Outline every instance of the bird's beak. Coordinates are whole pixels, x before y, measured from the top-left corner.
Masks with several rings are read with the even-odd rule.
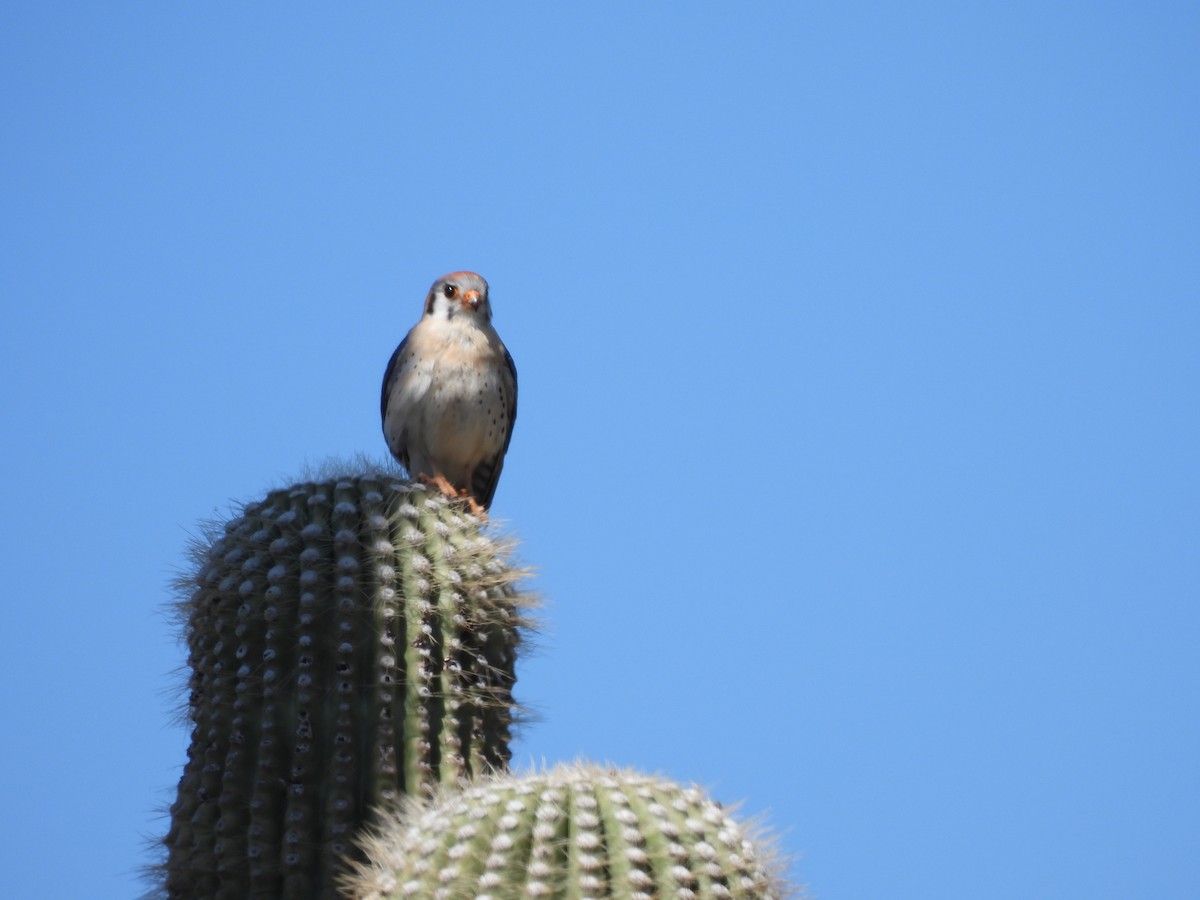
[[[463,307],[473,312],[478,310],[481,300],[479,291],[475,290],[468,290],[463,293],[461,299],[461,303]]]

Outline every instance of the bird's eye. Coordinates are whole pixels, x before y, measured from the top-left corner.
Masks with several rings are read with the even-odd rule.
[[[450,284],[444,285],[443,294],[448,298],[453,298],[457,293],[457,286]]]

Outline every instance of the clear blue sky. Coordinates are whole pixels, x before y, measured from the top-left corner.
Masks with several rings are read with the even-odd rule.
[[[438,274],[471,267],[490,279],[496,323],[521,372],[520,417],[493,511],[519,535],[547,602],[540,652],[520,665],[519,697],[542,716],[516,747],[521,761],[592,757],[706,784],[717,798],[769,816],[817,900],[1199,897],[1200,875],[1200,10],[1187,3],[843,3],[381,4],[8,2],[0,12],[2,263],[4,625],[0,635],[0,896],[49,900],[129,898],[183,763],[188,733],[170,722],[183,652],[161,610],[195,524],[331,456],[383,455],[377,408],[382,369]]]

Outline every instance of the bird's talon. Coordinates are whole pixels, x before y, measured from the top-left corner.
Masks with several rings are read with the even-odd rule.
[[[433,486],[441,493],[445,496],[451,499],[455,499],[460,495],[454,487],[443,475],[439,474],[433,478]]]

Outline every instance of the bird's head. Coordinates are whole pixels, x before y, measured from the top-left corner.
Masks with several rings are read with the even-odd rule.
[[[426,301],[425,315],[448,321],[456,320],[483,323],[491,322],[491,314],[487,282],[478,274],[466,270],[445,275],[433,284]]]

